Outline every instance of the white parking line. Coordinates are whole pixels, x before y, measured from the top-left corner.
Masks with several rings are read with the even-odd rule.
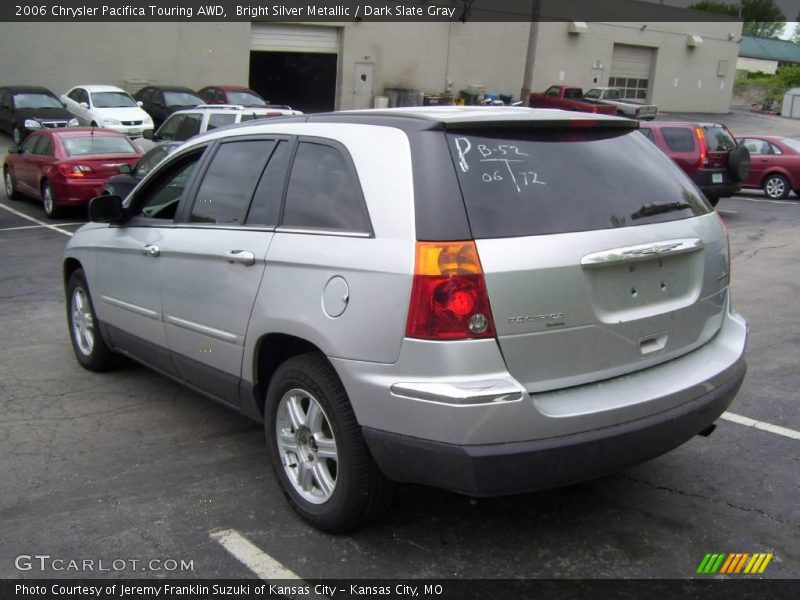
[[[73,236],[73,233],[62,229],[55,225],[49,224],[29,216],[8,206],[4,204],[0,203],[0,207],[12,213],[25,219],[33,222],[42,227],[48,228],[68,236]]]
[[[43,225],[30,225],[28,226],[11,227],[5,228],[0,228],[0,232],[33,229],[47,227]],[[79,225],[83,225],[83,223],[61,223],[57,226],[61,227]]]
[[[211,539],[219,543],[231,554],[260,578],[266,580],[301,580],[300,577],[257,547],[235,530],[230,529],[210,532]]]
[[[732,422],[746,426],[751,427],[800,441],[800,431],[796,431],[791,429],[756,420],[737,414],[728,412],[724,412],[720,418]]]
[[[800,205],[800,202],[783,200],[775,200],[743,197],[741,196],[734,196],[733,199],[759,203],[771,203],[783,205]]]

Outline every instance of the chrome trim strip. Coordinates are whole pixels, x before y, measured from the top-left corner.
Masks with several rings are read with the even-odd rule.
[[[408,399],[460,406],[470,406],[519,401],[528,394],[521,385],[513,381],[505,379],[487,380],[468,382],[422,382],[418,383],[406,382],[393,384],[390,389],[393,396]]]
[[[156,320],[161,320],[158,312],[119,300],[109,296],[101,295],[101,300],[111,305],[134,313],[146,317]]]
[[[279,227],[275,229],[275,233],[290,233],[315,235],[332,236],[348,237],[369,238],[373,236],[369,233],[359,232],[341,231],[295,228]]]
[[[670,256],[697,251],[705,248],[702,240],[698,238],[685,238],[683,239],[675,239],[612,249],[588,254],[582,257],[581,264],[584,268],[608,266],[651,259],[666,256]]]
[[[218,339],[222,341],[239,345],[240,337],[238,335],[182,319],[167,314],[164,319],[167,323],[204,335]]]

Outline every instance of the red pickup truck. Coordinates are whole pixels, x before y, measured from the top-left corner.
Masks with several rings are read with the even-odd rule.
[[[554,108],[585,112],[605,114],[617,114],[617,106],[594,103],[583,100],[583,92],[581,88],[559,85],[553,85],[543,93],[532,93],[530,96],[530,106],[538,108]]]

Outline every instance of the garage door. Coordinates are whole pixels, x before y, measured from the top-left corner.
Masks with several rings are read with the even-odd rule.
[[[338,28],[334,27],[308,26],[253,23],[251,27],[251,51],[278,52],[336,54],[339,50],[339,37]]]
[[[614,44],[612,62],[609,79],[609,86],[620,89],[624,97],[645,100],[649,97],[650,82],[655,54],[655,48],[620,44]]]

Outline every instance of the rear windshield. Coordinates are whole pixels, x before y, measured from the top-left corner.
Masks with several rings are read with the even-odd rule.
[[[733,149],[736,145],[734,140],[728,131],[724,127],[718,126],[706,126],[704,128],[708,150],[713,152],[718,151],[727,151]]]
[[[800,139],[784,138],[783,143],[791,148],[796,152],[800,153]]]
[[[710,211],[698,189],[674,163],[638,131],[627,129],[570,128],[538,129],[509,129],[495,131],[481,130],[447,133],[448,143],[462,191],[472,232],[475,238],[496,238],[574,232],[632,226],[687,218]],[[651,209],[661,205],[673,205],[670,210]]]
[[[174,106],[187,106],[194,107],[203,104],[203,100],[197,96],[191,93],[185,92],[167,91],[169,92],[164,92],[164,97],[166,105],[171,107]]]
[[[136,154],[137,152],[127,138],[123,137],[99,136],[88,136],[84,137],[72,137],[63,139],[63,144],[68,156],[81,156],[115,154]]]

